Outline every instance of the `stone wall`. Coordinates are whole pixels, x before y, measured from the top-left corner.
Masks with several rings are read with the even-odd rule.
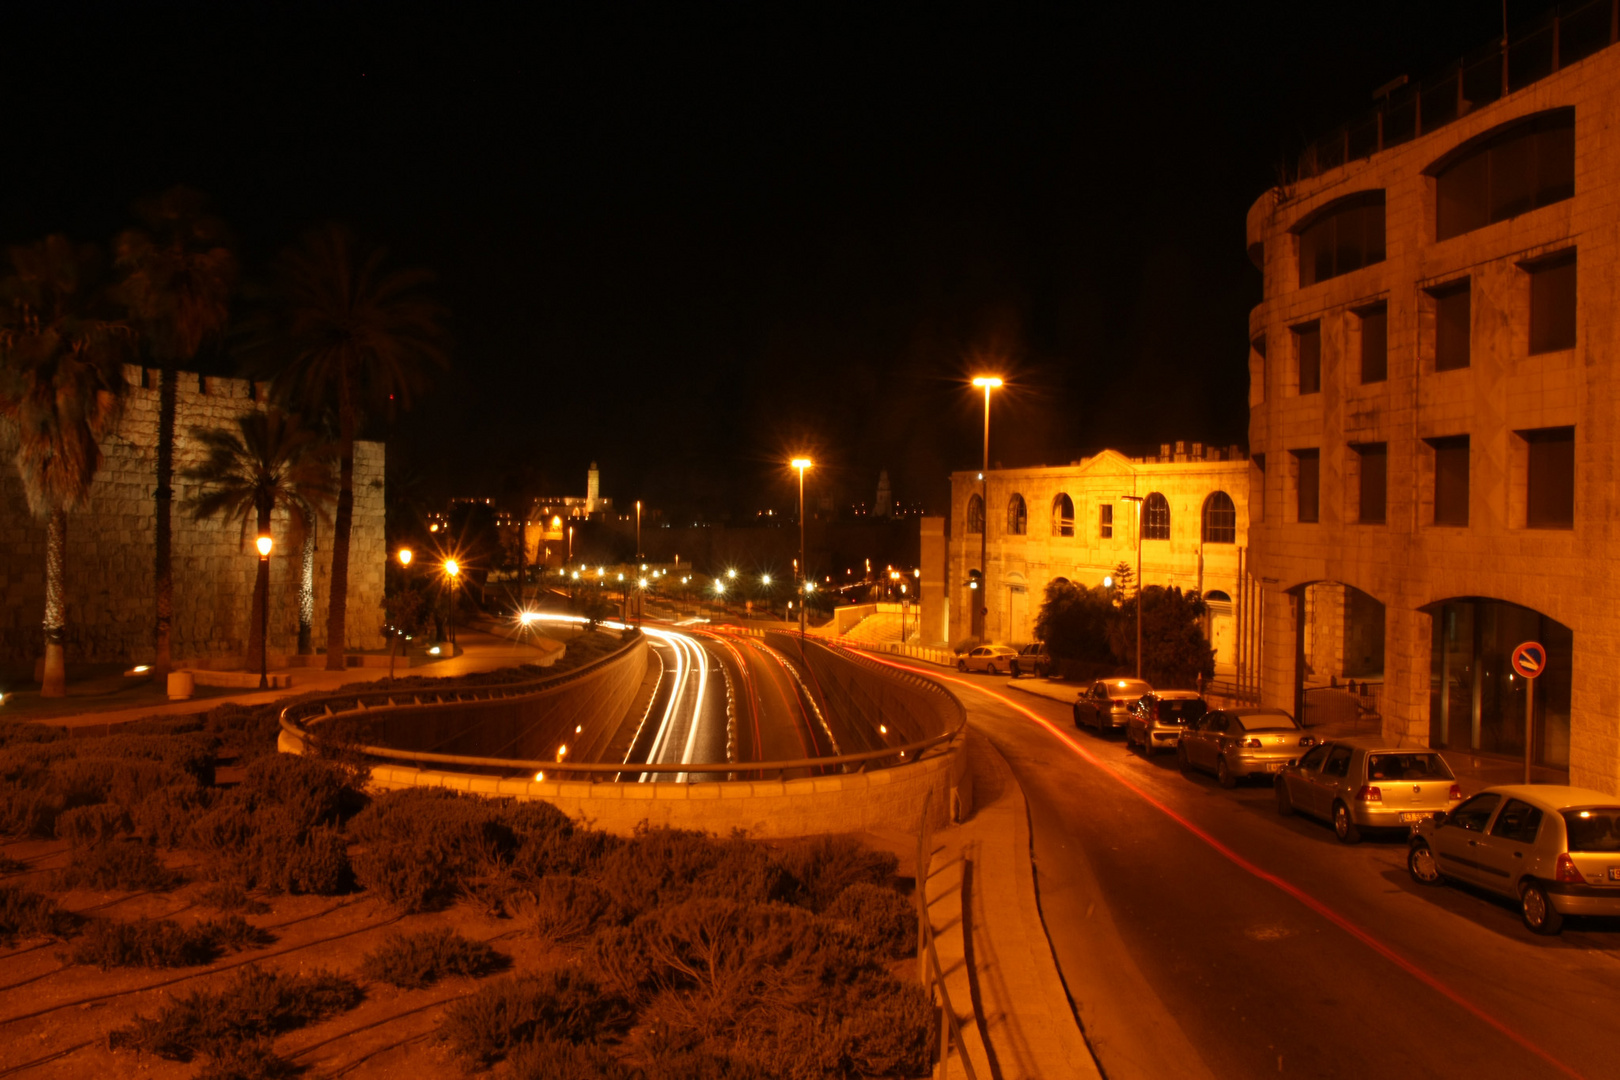
[[[130,388],[119,427],[103,444],[104,461],[86,507],[69,514],[67,532],[67,661],[148,663],[153,657],[156,451],[159,372],[131,366],[124,371]],[[194,521],[181,504],[197,487],[179,476],[203,457],[194,429],[232,426],[244,412],[264,407],[264,386],[243,380],[180,373],[177,397],[173,534],[175,601],[172,654],[176,660],[227,660],[245,653],[257,558],[252,528],[243,531],[240,521]],[[42,652],[45,525],[29,514],[14,464],[0,466],[0,661],[27,663]],[[384,447],[363,441],[356,446],[354,522],[350,555],[347,646],[352,649],[381,648],[383,578],[387,555],[384,534]],[[302,541],[299,529],[278,511],[272,525],[270,652],[296,651],[298,579]],[[329,519],[317,525],[315,646],[324,648],[331,551]]]

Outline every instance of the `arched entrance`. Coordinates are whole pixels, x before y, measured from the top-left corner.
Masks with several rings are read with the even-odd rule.
[[[1204,595],[1207,609],[1206,637],[1214,651],[1217,671],[1235,663],[1234,605],[1231,596],[1223,590],[1211,590]]]
[[[1295,607],[1294,713],[1305,725],[1352,724],[1376,729],[1380,726],[1379,701],[1385,673],[1386,606],[1368,593],[1342,582],[1319,580],[1290,589]]]

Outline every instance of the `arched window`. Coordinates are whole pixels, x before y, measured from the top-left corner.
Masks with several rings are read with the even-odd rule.
[[[1378,190],[1348,196],[1322,208],[1294,228],[1299,240],[1299,283],[1302,288],[1385,260],[1385,192]]]
[[[1436,178],[1437,212],[1436,216],[1437,240],[1443,240],[1574,196],[1574,108],[1560,108],[1511,122],[1464,144],[1431,166],[1428,172]]]
[[[1161,493],[1153,492],[1146,497],[1142,505],[1142,536],[1144,540],[1170,540],[1170,509],[1167,499]]]
[[[1236,513],[1235,506],[1230,496],[1223,491],[1215,491],[1207,497],[1203,506],[1202,537],[1205,544],[1231,544],[1236,542]]]
[[[970,497],[967,507],[967,521],[966,530],[968,534],[975,535],[983,533],[985,520],[983,499],[977,493]]]
[[[1027,531],[1027,509],[1024,498],[1019,494],[1014,494],[1009,501],[1007,512],[1007,531],[1009,535],[1025,535]]]
[[[1074,507],[1072,499],[1067,494],[1061,493],[1054,498],[1052,506],[1052,535],[1059,537],[1074,537]]]

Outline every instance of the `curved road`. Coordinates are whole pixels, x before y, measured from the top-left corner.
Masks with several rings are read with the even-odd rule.
[[[1408,879],[1402,838],[1340,846],[1326,826],[1304,817],[1280,818],[1270,786],[1222,790],[1211,777],[1182,777],[1171,754],[1145,760],[1115,740],[1077,732],[1066,704],[1008,689],[1006,678],[954,675],[916,667],[955,689],[968,707],[972,725],[1007,758],[1029,802],[1040,903],[1056,958],[1102,1069],[1110,1078],[1309,1076],[1361,1080],[1369,1076],[1501,1078],[1620,1076],[1620,1029],[1613,1020],[1620,991],[1620,926],[1599,921],[1573,924],[1560,939],[1540,939],[1525,930],[1511,907],[1457,888],[1423,889]]]

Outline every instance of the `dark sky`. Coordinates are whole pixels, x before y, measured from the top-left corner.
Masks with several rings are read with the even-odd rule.
[[[879,468],[889,469],[897,497],[941,507],[946,472],[978,463],[980,407],[961,379],[984,364],[1015,380],[996,405],[992,457],[1009,465],[1065,462],[1084,449],[1185,439],[1227,444],[1246,440],[1246,319],[1261,286],[1244,253],[1244,212],[1304,141],[1370,104],[1371,89],[1404,72],[1417,78],[1501,31],[1498,0],[1279,4],[966,5],[277,4],[0,4],[0,245],[58,232],[104,243],[126,223],[133,199],[181,181],[207,191],[236,231],[250,276],[308,225],[334,218],[438,275],[438,294],[453,313],[456,369],[394,433],[390,452],[442,488],[493,493],[525,462],[559,493],[582,493],[585,463],[601,461],[605,494],[687,513],[788,505],[790,477],[777,463],[806,447],[822,462],[811,481],[845,501],[871,498]],[[1515,24],[1537,7],[1515,0]]]

